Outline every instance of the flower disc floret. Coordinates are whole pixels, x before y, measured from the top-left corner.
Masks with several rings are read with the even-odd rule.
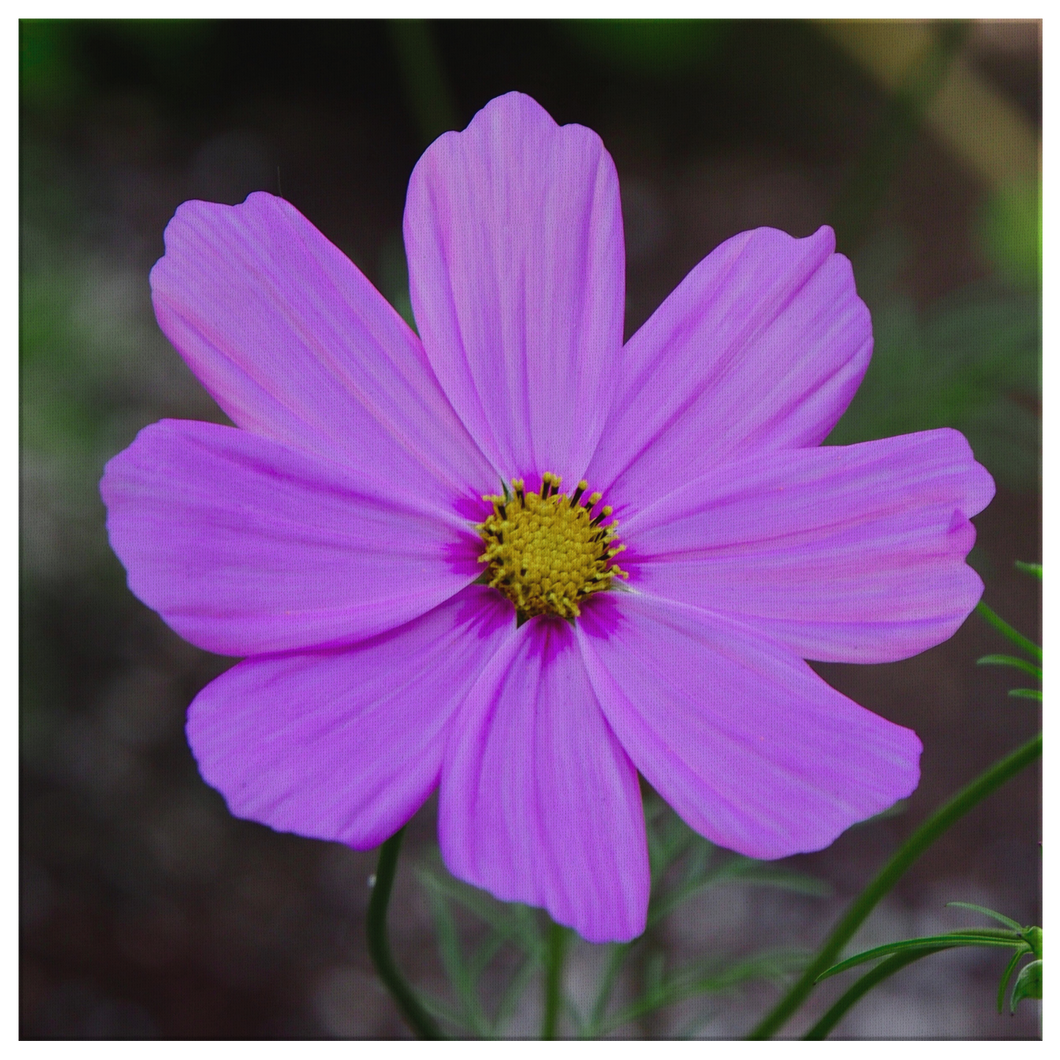
[[[612,562],[615,556],[626,547],[616,543],[617,520],[603,524],[613,511],[609,505],[595,510],[603,495],[594,492],[581,504],[589,483],[581,481],[571,497],[559,491],[561,476],[545,472],[539,492],[526,492],[524,480],[514,478],[505,496],[483,496],[493,507],[493,513],[477,528],[487,545],[478,562],[490,564],[484,580],[514,603],[519,621],[550,613],[571,620],[581,615],[580,602],[589,596],[610,588],[613,577],[628,578],[628,574]]]

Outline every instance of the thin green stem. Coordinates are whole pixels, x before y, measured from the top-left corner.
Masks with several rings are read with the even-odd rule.
[[[1043,657],[1042,648],[1016,630],[1006,622],[984,603],[980,600],[975,609],[986,621],[1000,632],[1007,638],[1018,645],[1041,664]]]
[[[387,910],[394,879],[404,827],[381,845],[372,894],[368,905],[366,930],[369,953],[381,980],[394,999],[404,1018],[419,1039],[439,1040],[445,1037],[417,998],[396,967],[390,950],[386,925]]]
[[[541,1035],[541,1040],[555,1040],[562,997],[562,973],[568,933],[565,928],[554,922],[550,922],[547,947],[547,959],[544,1012]]]
[[[901,952],[883,961],[863,976],[841,996],[825,1014],[802,1036],[803,1040],[823,1040],[846,1013],[865,993],[907,965],[923,957],[939,952],[947,947],[932,948]]]
[[[988,768],[927,819],[905,842],[852,904],[824,943],[817,956],[783,998],[748,1036],[750,1040],[768,1040],[787,1022],[811,991],[818,976],[834,964],[843,947],[879,901],[888,893],[911,864],[947,829],[983,799],[1042,755],[1042,737],[1040,733],[1015,751]]]
[[[1023,573],[1029,574],[1042,581],[1042,565],[1020,561],[1015,561],[1014,566]]]
[[[631,947],[631,943],[613,943],[608,959],[605,972],[590,1014],[588,1024],[584,1032],[584,1037],[593,1038],[599,1037],[599,1028],[607,1008],[618,974]]]

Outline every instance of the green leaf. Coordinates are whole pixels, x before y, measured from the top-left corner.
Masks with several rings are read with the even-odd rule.
[[[450,876],[428,868],[419,868],[416,876],[425,887],[444,896],[472,913],[494,930],[519,945],[540,963],[544,961],[544,946],[535,915],[528,907],[515,903],[501,903],[485,892],[456,880]]]
[[[452,877],[439,865],[417,867],[417,877],[427,892],[438,940],[439,951],[447,977],[460,1004],[460,1012],[445,1008],[435,999],[434,1010],[464,1034],[494,1039],[502,1036],[532,980],[544,963],[545,947],[538,911],[518,903],[502,903],[486,893]],[[513,947],[517,958],[514,972],[504,972],[507,980],[492,1019],[482,1004],[482,979],[498,966],[494,963],[506,945]],[[471,954],[464,954],[451,906],[459,906],[472,914],[489,929]],[[574,1027],[581,1030],[583,1016],[568,1003],[568,1014]]]
[[[980,599],[976,606],[976,611],[991,625],[1006,637],[1035,659],[1040,664],[1043,660],[1041,647],[1019,632],[1002,619]]]
[[[738,856],[722,858],[715,846],[694,832],[661,800],[651,795],[646,803],[647,833],[652,874],[652,888],[649,902],[648,925],[654,925],[680,905],[708,887],[737,882],[775,887],[807,895],[829,895],[831,889],[823,882],[752,859]]]
[[[812,1027],[803,1034],[803,1040],[824,1040],[849,1009],[863,996],[880,983],[911,963],[938,952],[947,947],[939,947],[905,951],[888,957],[858,979],[826,1012]]]
[[[1041,702],[1042,700],[1042,694],[1041,690],[1018,688],[1009,691],[1008,696],[1015,698],[1022,698],[1035,700]]]
[[[831,887],[826,883],[809,876],[774,867],[766,863],[747,858],[736,856],[682,882],[670,891],[656,890],[649,904],[648,926],[655,924],[681,904],[708,888],[734,883],[777,888],[794,893],[817,897],[828,897],[831,893]]]
[[[582,1032],[582,1037],[591,1038],[600,1037],[599,1028],[606,1012],[614,986],[622,966],[633,947],[633,943],[611,943],[605,970],[586,1024]]]
[[[500,1037],[503,1033],[537,968],[537,962],[532,958],[527,956],[511,979],[500,1001],[492,1023],[493,1036]]]
[[[959,929],[948,934],[910,939],[886,944],[863,952],[832,966],[816,978],[817,982],[863,963],[908,950],[949,948],[962,946],[1025,947],[1026,943],[1017,932],[1005,932],[998,929]]]
[[[1041,680],[1042,676],[1041,668],[1023,659],[1006,655],[988,655],[977,659],[977,665],[1003,665],[1019,669]]]
[[[747,958],[727,961],[711,958],[696,962],[658,980],[637,999],[598,1028],[599,1035],[604,1036],[649,1013],[705,993],[720,993],[729,991],[746,982],[782,978],[804,967],[808,956],[804,951],[786,950],[774,950],[753,955]]]
[[[1024,930],[1017,922],[998,912],[975,904],[957,901],[951,901],[946,903],[947,907],[967,909],[973,911],[978,912],[1003,924],[1013,931],[1020,933]]]
[[[1000,981],[997,997],[997,1010],[1000,1015],[1003,1011],[1004,997],[1011,977],[1019,961],[1023,955],[1018,949],[1013,954]]]
[[[1042,565],[1020,561],[1015,561],[1014,566],[1022,572],[1027,573],[1035,577],[1039,580],[1042,580]]]
[[[439,946],[447,977],[461,1004],[461,1012],[464,1024],[478,1038],[488,1037],[489,1030],[477,992],[475,980],[465,962],[457,930],[448,902],[437,891],[429,893],[429,900]]]
[[[1010,1011],[1014,1013],[1015,1009],[1019,1002],[1026,998],[1037,999],[1042,999],[1042,961],[1040,959],[1026,964],[1020,972],[1014,985],[1010,1002]]]
[[[457,1038],[463,1037],[467,1033],[467,1029],[462,1019],[461,1014],[434,996],[424,992],[418,995],[424,1006],[431,1016],[448,1024],[454,1031]]]
[[[1012,752],[994,763],[953,796],[914,831],[849,907],[804,972],[766,1016],[746,1036],[746,1040],[768,1040],[783,1026],[812,990],[819,977],[882,898],[924,850],[953,824],[987,796],[1041,757],[1042,734],[1038,733]]]

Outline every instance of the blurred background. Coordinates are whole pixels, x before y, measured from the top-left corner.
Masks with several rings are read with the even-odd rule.
[[[944,425],[960,428],[999,484],[970,560],[986,581],[985,602],[1027,635],[1040,639],[1039,584],[1013,569],[1013,560],[1040,561],[1040,193],[1041,27],[1039,22],[26,21],[20,23],[21,145],[21,1036],[52,1039],[406,1037],[407,1031],[371,973],[362,930],[375,854],[281,834],[228,816],[222,798],[201,781],[183,735],[184,710],[197,691],[232,662],[186,645],[126,590],[124,571],[108,547],[97,486],[105,461],[161,416],[225,420],[153,322],[147,278],[173,210],[189,197],[236,204],[254,189],[281,193],[343,250],[402,312],[409,313],[400,225],[408,176],[422,149],[443,130],[463,127],[490,98],[515,88],[530,93],[558,120],[596,129],[614,157],[621,180],[627,251],[627,335],[633,332],[698,261],[729,235],[767,224],[801,237],[830,222],[873,316],[877,351],[863,387],[829,441],[845,443]],[[830,683],[873,711],[918,731],[925,745],[922,785],[898,814],[854,828],[827,850],[785,864],[820,881],[799,891],[739,881],[705,891],[656,928],[651,943],[668,963],[770,947],[812,948],[895,847],[937,804],[1040,726],[1036,703],[1006,697],[1016,672],[975,666],[975,658],[1007,647],[975,614],[951,641],[908,661],[882,666],[816,666]],[[1040,923],[1040,779],[1028,770],[969,815],[918,862],[857,936],[858,948],[972,922],[945,901],[979,902],[1024,923]],[[836,1038],[1037,1038],[1038,1002],[999,1017],[993,1006],[1004,955],[963,949],[908,967],[850,1012]],[[475,935],[478,921],[458,901],[438,912],[445,874],[436,865],[433,800],[412,820],[390,914],[398,960],[415,984],[451,998],[438,930]],[[782,967],[755,981],[717,984],[670,1010],[643,1015],[612,1029],[616,1037],[739,1036],[780,996]],[[602,957],[582,944],[570,954],[569,991],[591,991]],[[531,980],[504,1033],[532,1035],[539,991]],[[822,986],[785,1033],[800,1033],[844,984]],[[618,992],[640,989],[645,963],[634,960]]]

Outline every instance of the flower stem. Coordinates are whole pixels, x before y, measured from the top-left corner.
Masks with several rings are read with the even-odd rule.
[[[851,1007],[866,993],[881,982],[910,963],[945,949],[945,947],[913,950],[895,954],[882,962],[862,977],[842,995],[832,1007],[802,1036],[802,1040],[824,1040],[834,1027]]]
[[[373,889],[367,912],[367,934],[368,950],[380,978],[396,1002],[404,1018],[419,1039],[439,1040],[445,1037],[421,1004],[398,970],[393,960],[387,935],[386,918],[388,905],[396,870],[400,847],[404,832],[404,826],[381,845]]]
[[[833,964],[844,946],[875,906],[893,887],[909,866],[948,828],[989,794],[1042,755],[1042,736],[1041,732],[1011,754],[992,765],[935,812],[904,843],[848,909],[807,969],[776,1006],[747,1037],[751,1040],[768,1040],[783,1026],[812,990],[818,976]]]
[[[555,1040],[561,1001],[562,972],[567,940],[567,930],[553,921],[550,922],[547,946],[547,961],[544,1012],[541,1035],[541,1040]]]

